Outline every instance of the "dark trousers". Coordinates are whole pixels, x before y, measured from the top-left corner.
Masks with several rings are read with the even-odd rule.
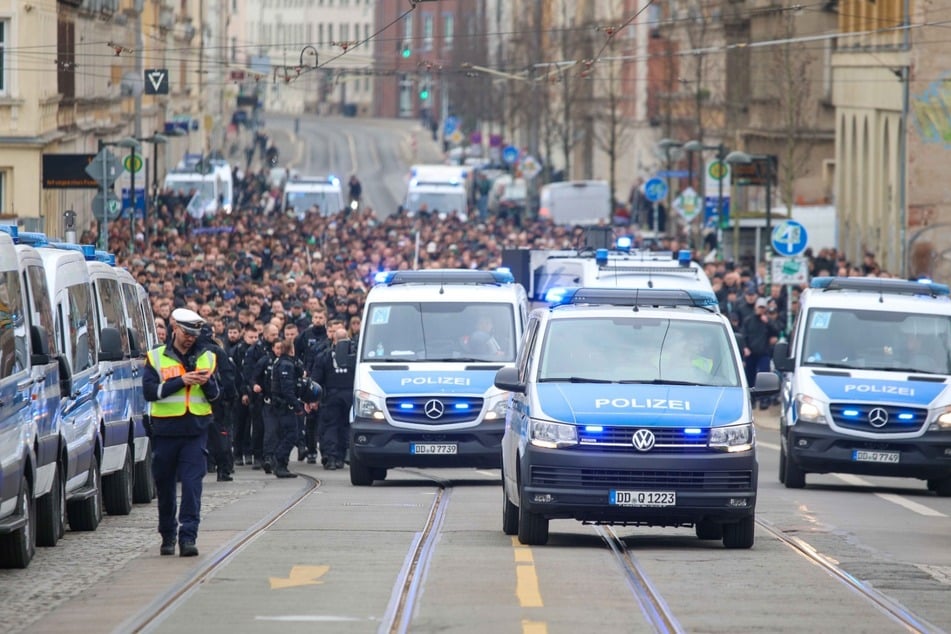
[[[283,410],[285,411],[275,412],[273,417],[276,435],[276,446],[274,454],[274,464],[287,468],[291,451],[297,446],[299,435],[300,416],[289,410]]]
[[[305,441],[308,454],[316,454],[318,441],[317,432],[319,420],[319,410],[308,413],[304,418],[305,426]]]
[[[234,456],[232,452],[232,439],[233,413],[234,409],[231,403],[217,402],[213,406],[213,423],[209,428],[209,438],[208,449],[218,474],[234,473]]]
[[[206,472],[206,434],[196,436],[153,436],[151,440],[153,455],[152,471],[157,493],[159,520],[159,533],[166,539],[173,540],[177,537],[180,542],[194,542],[197,538],[200,516],[202,480]],[[181,500],[176,518],[177,494],[177,481],[181,481]]]
[[[232,410],[233,414],[234,425],[232,441],[233,441],[233,452],[235,456],[246,456],[250,457],[253,453],[251,442],[251,427],[250,408],[237,400]]]
[[[349,434],[349,420],[350,400],[342,395],[330,395],[321,405],[319,411],[319,425],[318,429],[320,438],[321,461],[325,463],[329,460],[344,460],[348,446]]]
[[[756,380],[756,376],[758,372],[769,372],[771,357],[768,353],[759,355],[752,353],[745,361],[745,370],[749,386],[753,387]],[[767,402],[771,399],[767,398],[765,399],[760,399],[760,402]]]
[[[252,398],[249,408],[251,447],[255,460],[261,463],[265,454],[264,449],[263,403],[260,396]]]
[[[262,455],[264,460],[275,464],[275,457],[277,451],[279,438],[279,417],[281,413],[269,404],[265,404],[262,415],[263,421]]]

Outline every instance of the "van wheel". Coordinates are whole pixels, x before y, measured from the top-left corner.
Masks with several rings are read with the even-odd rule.
[[[752,547],[754,542],[754,535],[755,517],[751,515],[740,520],[740,521],[723,525],[722,529],[723,533],[723,543],[726,548],[731,549],[748,549]]]
[[[701,540],[719,540],[723,539],[724,535],[723,525],[709,520],[701,520],[695,524],[695,530],[697,538]]]
[[[25,524],[13,532],[0,536],[0,567],[7,568],[26,568],[32,559],[36,548],[35,502],[33,496],[33,490],[27,477],[23,474],[20,481],[19,495],[15,514],[25,519]]]
[[[57,461],[54,465],[55,470],[51,490],[36,501],[37,546],[50,547],[55,546],[65,532],[65,519],[66,515],[65,496],[65,474]]]
[[[372,470],[351,452],[349,470],[351,484],[355,486],[371,486],[374,480]]]
[[[786,477],[786,469],[787,457],[785,451],[781,446],[779,454],[778,479],[780,483],[784,484]]]
[[[549,519],[539,514],[529,512],[524,504],[518,508],[518,527],[517,532],[520,543],[524,545],[546,545],[549,535]]]
[[[150,441],[143,460],[135,463],[134,472],[133,503],[149,503],[156,497],[156,490],[152,473],[152,449]]]
[[[380,467],[370,468],[371,477],[374,480],[384,481],[387,476],[387,469]]]
[[[92,488],[93,494],[89,497],[69,504],[67,510],[67,517],[70,528],[75,531],[95,531],[102,519],[102,494],[101,477],[99,467],[99,461],[97,456],[93,456],[87,478],[86,488]]]
[[[133,446],[127,446],[125,454],[125,460],[121,469],[103,478],[103,496],[105,511],[111,515],[127,515],[132,511],[133,495]]]
[[[511,502],[506,491],[503,477],[502,494],[503,501],[502,524],[502,530],[505,535],[515,535],[519,533],[519,508]]]
[[[934,491],[938,497],[951,497],[951,477],[935,480]]]
[[[780,472],[782,476],[781,481],[787,489],[801,489],[805,487],[806,482],[805,477],[806,473],[788,457],[781,448],[780,455],[780,461],[781,467]]]

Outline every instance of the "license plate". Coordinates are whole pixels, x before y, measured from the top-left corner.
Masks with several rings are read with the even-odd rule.
[[[418,455],[452,455],[457,454],[458,448],[456,444],[448,443],[413,443],[410,447],[410,453]]]
[[[891,463],[898,463],[900,460],[900,452],[882,451],[877,451],[855,450],[853,453],[853,461],[868,462]]]
[[[676,505],[676,492],[640,491],[622,491],[612,490],[610,493],[609,502],[611,505],[635,507],[663,507]]]

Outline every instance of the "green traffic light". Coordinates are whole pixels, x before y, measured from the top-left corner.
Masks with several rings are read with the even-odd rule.
[[[408,47],[404,47],[402,50],[402,56],[405,60],[411,56],[411,51]]]
[[[429,97],[429,91],[425,89],[421,90],[419,95],[421,100],[427,100]]]

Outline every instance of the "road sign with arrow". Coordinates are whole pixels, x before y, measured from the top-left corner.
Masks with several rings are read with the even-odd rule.
[[[147,69],[144,71],[145,81],[145,95],[169,95],[169,82],[167,69]]]
[[[122,171],[123,166],[119,159],[104,147],[85,168],[85,172],[103,188],[107,189],[112,188]]]

